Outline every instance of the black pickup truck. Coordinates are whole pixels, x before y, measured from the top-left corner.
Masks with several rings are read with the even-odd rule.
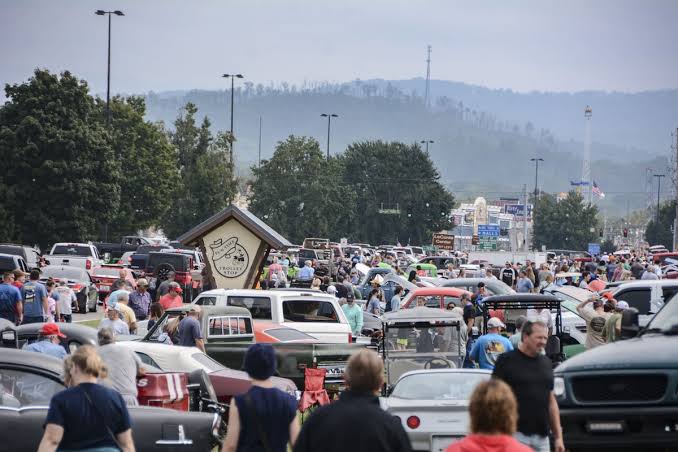
[[[107,253],[112,258],[120,258],[126,252],[133,252],[137,251],[138,247],[142,245],[152,245],[152,242],[148,238],[137,236],[124,236],[119,243],[110,243],[98,242],[94,244],[98,250],[100,255],[103,256]]]
[[[571,358],[558,366],[554,372],[555,377],[554,392],[559,405],[565,446],[570,450],[592,449],[625,450],[677,450],[678,442],[678,298],[665,304],[645,328],[638,328],[638,311],[633,308],[625,310],[622,319],[622,340],[594,348]]]

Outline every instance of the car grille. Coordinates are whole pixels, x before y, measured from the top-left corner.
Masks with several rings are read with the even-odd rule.
[[[603,375],[599,376],[589,376],[573,377],[572,386],[574,397],[581,402],[639,402],[644,401],[648,402],[661,400],[665,394],[668,381],[667,375]]]

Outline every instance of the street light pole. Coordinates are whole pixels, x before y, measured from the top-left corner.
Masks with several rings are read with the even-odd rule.
[[[666,176],[663,174],[655,174],[652,176],[657,178],[658,187],[657,185],[657,205],[655,225],[655,240],[657,240],[657,236],[659,231],[659,220],[660,198],[660,194],[661,178]],[[654,243],[657,244],[659,243]]]
[[[108,14],[108,45],[107,68],[107,84],[106,107],[106,123],[107,127],[110,127],[111,116],[110,113],[110,87],[111,65],[111,15],[124,16],[123,12],[119,10],[112,11],[96,10],[94,14],[102,16]]]
[[[327,158],[329,161],[330,155],[330,142],[331,122],[331,118],[333,117],[337,118],[338,116],[337,114],[331,113],[324,113],[319,116],[323,117],[327,117],[328,121],[327,142]]]
[[[535,203],[538,196],[538,174],[539,162],[543,162],[545,160],[541,158],[531,158],[530,161],[535,162],[535,190],[534,188]]]
[[[429,144],[433,144],[435,142],[432,140],[424,140],[420,141],[420,144],[425,144],[425,150],[428,155],[429,149]]]
[[[230,114],[230,143],[229,156],[231,164],[234,166],[234,153],[233,149],[234,145],[234,82],[235,78],[244,78],[242,74],[223,74],[222,77],[231,79],[231,91]]]

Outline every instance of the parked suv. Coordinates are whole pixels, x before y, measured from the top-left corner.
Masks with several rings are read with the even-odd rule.
[[[562,363],[555,370],[554,392],[560,408],[561,421],[565,444],[572,450],[580,448],[609,448],[613,450],[647,450],[651,448],[665,448],[673,450],[678,442],[678,361],[675,354],[678,349],[678,299],[665,304],[645,328],[641,329],[638,323],[638,312],[633,308],[625,310],[622,319],[622,338],[628,339],[593,348]]]
[[[161,283],[167,279],[170,272],[175,272],[175,281],[182,286],[184,303],[190,303],[193,297],[191,273],[194,267],[193,255],[174,252],[150,252],[144,273],[149,282],[149,288],[154,296],[157,288]]]
[[[25,272],[29,271],[27,264],[21,256],[10,254],[0,254],[0,273],[17,269],[19,269]]]
[[[41,253],[36,249],[28,246],[13,244],[0,244],[0,254],[8,254],[22,257],[26,264],[29,270],[40,267]]]

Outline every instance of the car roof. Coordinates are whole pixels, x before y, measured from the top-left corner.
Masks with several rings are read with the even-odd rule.
[[[452,311],[437,308],[423,307],[415,307],[411,309],[403,309],[393,312],[388,312],[383,315],[383,320],[387,323],[409,322],[428,321],[426,320],[434,321],[439,320],[443,321],[456,320],[462,320],[462,317]]]
[[[281,290],[274,290],[266,291],[258,289],[213,289],[208,291],[204,291],[199,295],[216,296],[240,296],[263,297],[275,295],[282,298],[295,297],[310,297],[310,296],[337,299],[333,295],[320,291],[313,291],[306,289],[302,289],[296,290],[292,288]]]
[[[201,306],[201,312],[210,315],[238,315],[242,316],[251,317],[250,311],[245,308],[241,307],[231,306]],[[188,312],[196,306],[189,304],[179,307],[171,308],[166,310],[165,312],[176,313]]]
[[[626,288],[637,288],[657,286],[678,286],[678,280],[638,280],[626,282],[620,285],[614,289],[619,290]]]
[[[60,376],[63,374],[63,360],[41,353],[15,349],[3,348],[0,354],[0,364],[6,364],[30,367],[36,367],[47,371],[53,374]]]
[[[412,290],[411,297],[424,296],[452,296],[459,297],[465,294],[472,295],[472,293],[463,289],[455,287],[424,287]]]

